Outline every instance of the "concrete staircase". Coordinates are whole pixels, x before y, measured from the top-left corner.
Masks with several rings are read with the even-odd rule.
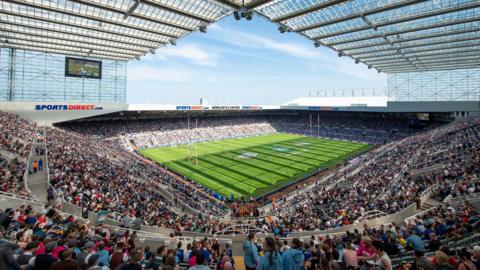
[[[47,202],[48,177],[48,173],[47,172],[48,168],[46,167],[47,161],[46,152],[45,150],[43,155],[36,155],[35,150],[32,150],[32,155],[28,161],[29,171],[32,172],[28,174],[27,181],[27,186],[36,198],[41,202]],[[43,162],[43,169],[39,170],[35,173],[33,173],[33,164],[35,161],[39,162],[40,158]],[[35,148],[35,144],[33,148]]]
[[[435,207],[441,204],[442,203],[437,200],[432,198],[429,198],[425,203],[424,202],[422,206],[418,211],[418,212],[422,212],[427,210],[433,207]]]

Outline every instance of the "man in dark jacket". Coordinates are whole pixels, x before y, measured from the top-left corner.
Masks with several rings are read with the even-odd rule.
[[[22,266],[17,262],[13,256],[13,250],[19,247],[17,247],[17,246],[8,242],[3,242],[1,243],[0,244],[0,269],[13,269],[15,270],[26,269],[27,266]]]
[[[79,262],[72,258],[73,253],[72,251],[67,249],[60,253],[60,261],[57,261],[53,263],[50,269],[51,270],[79,270]]]
[[[33,258],[35,253],[39,246],[39,242],[37,241],[32,241],[27,244],[25,250],[22,254],[17,257],[17,262],[21,265],[28,265],[31,258]]]
[[[0,217],[0,225],[3,227],[4,231],[8,229],[13,218],[14,212],[12,210],[8,210],[7,212],[1,214]]]
[[[39,270],[50,269],[51,266],[57,259],[51,255],[56,246],[56,242],[50,242],[45,245],[45,254],[36,255],[34,258],[30,260],[29,265],[30,265],[32,270]]]

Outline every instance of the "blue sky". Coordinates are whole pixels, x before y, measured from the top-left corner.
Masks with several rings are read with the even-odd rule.
[[[250,21],[235,21],[232,15],[208,27],[207,34],[195,32],[177,41],[177,46],[168,46],[158,49],[155,55],[150,54],[137,61],[129,61],[128,68],[127,101],[131,103],[190,104],[197,104],[202,97],[207,99],[209,104],[244,104],[277,105],[285,103],[295,98],[307,95],[309,91],[326,89],[386,87],[386,74],[379,74],[374,70],[368,70],[364,64],[355,64],[352,59],[344,57],[340,58],[330,48],[314,48],[312,42],[301,36],[293,33],[279,33],[277,26],[258,16]]]

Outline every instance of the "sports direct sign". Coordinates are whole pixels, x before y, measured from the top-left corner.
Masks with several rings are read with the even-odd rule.
[[[61,105],[57,105],[44,104],[40,105],[35,105],[35,110],[38,111],[85,111],[100,110],[104,109],[101,107],[96,107],[95,105],[91,104],[79,104]]]

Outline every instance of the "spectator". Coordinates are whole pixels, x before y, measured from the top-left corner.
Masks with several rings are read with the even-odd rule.
[[[472,262],[471,258],[471,254],[468,252],[466,248],[462,248],[459,252],[459,254],[460,262],[458,266],[458,270],[477,270],[477,269],[474,263]]]
[[[143,255],[141,250],[137,249],[135,251],[134,249],[128,261],[128,262],[121,265],[116,269],[121,270],[142,270],[142,268],[140,264],[139,263],[142,259]]]
[[[302,244],[298,238],[293,238],[291,242],[291,247],[284,252],[282,256],[283,258],[283,270],[299,270],[303,269],[304,263],[304,258],[302,250],[301,251]]]
[[[449,259],[448,255],[443,252],[438,250],[438,251],[435,252],[436,270],[455,270],[453,266],[449,264]]]
[[[102,257],[98,254],[94,254],[89,257],[87,263],[87,270],[108,270],[110,269],[106,266],[99,266],[100,261],[100,257]]]
[[[69,250],[64,250],[60,253],[59,258],[60,256],[60,261],[57,261],[53,263],[50,269],[51,270],[79,270],[79,265],[78,261],[77,261],[72,258],[73,252]]]
[[[392,264],[390,258],[386,252],[384,251],[383,244],[381,241],[375,241],[373,244],[376,253],[375,266],[380,268],[384,270],[392,270]]]
[[[27,265],[25,265],[21,266],[15,259],[13,255],[13,249],[17,249],[17,246],[12,244],[8,242],[4,242],[0,243],[0,269],[12,269],[19,270],[19,269],[23,270],[27,269]]]
[[[110,265],[111,269],[117,269],[118,266],[128,261],[128,256],[127,254],[123,252],[124,244],[123,242],[118,242],[115,247],[115,251],[113,253],[110,257]]]
[[[109,267],[110,266],[109,263],[110,258],[109,257],[109,253],[106,249],[105,251],[105,242],[101,241],[98,245],[96,254],[99,256],[98,261],[99,264]]]
[[[196,262],[195,266],[189,268],[189,270],[208,270],[210,269],[207,264],[206,266],[207,259],[203,253],[201,252],[199,252],[196,256]]]
[[[247,270],[252,270],[256,269],[260,259],[258,255],[258,252],[256,244],[256,238],[255,233],[250,232],[247,237],[247,238],[243,243],[244,262],[246,269]]]
[[[30,259],[29,264],[32,268],[32,270],[39,270],[50,269],[51,265],[57,260],[56,258],[52,256],[52,253],[55,247],[56,247],[56,243],[52,241],[46,244],[45,245],[45,253],[41,254],[37,254],[33,259]]]
[[[282,257],[277,250],[275,240],[271,236],[267,236],[265,239],[263,244],[264,256],[260,258],[260,260],[257,267],[257,270],[282,270],[283,268],[283,262]]]

